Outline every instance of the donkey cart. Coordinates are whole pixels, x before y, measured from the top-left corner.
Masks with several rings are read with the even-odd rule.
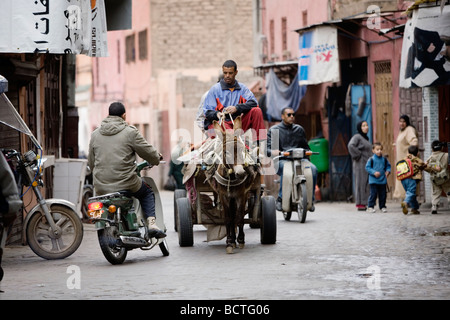
[[[218,196],[208,183],[204,183],[204,176],[200,174],[194,180],[196,191],[196,196],[192,201],[187,196],[186,190],[182,189],[175,190],[174,195],[175,208],[174,215],[175,229],[178,233],[179,245],[182,247],[194,245],[193,225],[202,225],[215,231],[209,232],[210,236],[210,240],[218,240],[222,231],[224,231],[225,221],[221,204],[217,202]],[[247,201],[246,217],[244,219],[244,224],[249,224],[251,228],[260,228],[260,240],[262,244],[274,244],[276,241],[276,208],[274,196],[263,196],[263,188],[259,182],[255,181],[253,187],[250,191]],[[211,228],[215,226],[219,226],[219,228]]]
[[[275,199],[271,196],[264,195],[264,188],[261,184],[260,164],[255,161],[250,150],[238,135],[216,128],[217,137],[206,142],[198,152],[203,155],[200,162],[191,161],[184,167],[184,176],[186,183],[186,190],[176,190],[174,194],[174,206],[175,227],[178,234],[179,246],[193,246],[193,224],[204,225],[207,229],[207,241],[220,240],[226,237],[227,253],[231,253],[237,242],[242,249],[245,243],[244,224],[249,224],[251,228],[260,228],[261,244],[274,244],[276,240],[276,210]],[[235,127],[240,125],[239,116],[235,121]]]

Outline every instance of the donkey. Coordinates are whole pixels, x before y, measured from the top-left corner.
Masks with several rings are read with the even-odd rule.
[[[233,248],[236,248],[236,238],[241,249],[245,247],[245,235],[243,230],[246,205],[249,197],[249,193],[255,182],[260,182],[260,172],[259,167],[250,156],[250,152],[241,138],[242,128],[241,115],[234,120],[234,130],[224,130],[218,122],[214,121],[214,128],[218,145],[216,152],[218,159],[222,159],[218,163],[212,179],[207,180],[217,193],[219,200],[222,206],[223,214],[225,221],[227,237],[226,242],[226,249],[227,253],[233,253]],[[236,237],[236,227],[239,231],[237,238]]]

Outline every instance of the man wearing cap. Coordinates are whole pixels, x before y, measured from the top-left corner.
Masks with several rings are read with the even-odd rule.
[[[155,213],[155,200],[153,190],[137,175],[136,168],[136,154],[149,163],[153,165],[158,165],[163,157],[153,146],[149,144],[139,132],[137,128],[126,123],[126,111],[124,105],[119,102],[112,102],[109,108],[109,115],[104,119],[99,127],[92,134],[89,146],[88,164],[93,173],[93,183],[97,196],[122,190],[129,190],[133,196],[139,200],[142,206],[149,228],[149,234],[151,237],[162,238],[167,235],[157,227]]]

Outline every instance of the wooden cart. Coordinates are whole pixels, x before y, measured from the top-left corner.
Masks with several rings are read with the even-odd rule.
[[[175,229],[178,233],[179,243],[180,247],[193,246],[194,242],[193,231],[193,225],[197,224],[207,226],[225,226],[225,222],[223,209],[221,205],[218,201],[218,195],[207,182],[205,182],[206,177],[200,165],[198,165],[196,174],[192,179],[190,185],[185,189],[179,189],[174,191],[174,221]],[[246,212],[244,223],[249,224],[251,228],[260,228],[261,240],[261,244],[274,244],[276,241],[276,208],[274,196],[264,196],[264,188],[259,179],[255,179],[253,186],[250,191],[247,201]]]

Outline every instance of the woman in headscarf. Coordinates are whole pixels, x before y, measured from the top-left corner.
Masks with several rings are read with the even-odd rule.
[[[369,129],[367,121],[362,121],[357,124],[357,132],[350,140],[348,144],[348,150],[352,158],[353,170],[353,175],[355,179],[354,196],[357,210],[361,211],[366,210],[367,203],[370,192],[368,181],[368,174],[365,168],[367,161],[372,155],[372,145],[369,141],[368,133]]]
[[[414,145],[418,146],[418,135],[415,127],[411,125],[410,121],[409,116],[405,115],[401,115],[399,119],[399,127],[400,131],[397,137],[395,145],[396,149],[396,162],[406,157],[408,153],[408,148],[410,145]],[[395,188],[393,197],[403,200],[405,196],[405,191],[400,181],[396,179]]]

